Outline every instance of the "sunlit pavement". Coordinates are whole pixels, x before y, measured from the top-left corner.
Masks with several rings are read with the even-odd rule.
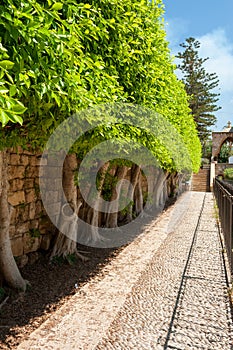
[[[221,246],[212,193],[190,192],[183,195],[175,205],[145,228],[143,234],[136,240],[124,249],[108,266],[103,269],[101,275],[95,277],[81,289],[59,310],[55,313],[20,345],[17,349],[96,349],[100,350],[111,349],[231,349],[232,339],[232,323],[230,305],[227,292],[227,286]]]

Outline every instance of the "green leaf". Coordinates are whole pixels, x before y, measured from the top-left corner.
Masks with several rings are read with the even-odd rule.
[[[16,94],[17,90],[16,86],[15,85],[11,85],[9,90],[10,94],[10,97],[12,97]]]
[[[23,114],[27,109],[22,103],[18,102],[17,104],[13,105],[12,109],[11,109],[14,113],[19,114]]]
[[[23,120],[22,117],[21,117],[18,115],[11,114],[10,113],[9,118],[11,121],[11,122],[15,123],[19,123],[21,125],[23,124]]]
[[[4,69],[12,69],[14,65],[14,62],[7,60],[2,60],[4,61],[0,61],[0,67]]]
[[[1,87],[0,85],[0,92],[1,94],[5,94],[9,92],[9,90],[4,87]]]
[[[53,5],[51,9],[57,11],[61,10],[63,7],[63,3],[59,2],[58,2],[54,4]]]
[[[3,127],[8,123],[9,119],[8,114],[1,109],[0,110],[0,122],[2,123]]]

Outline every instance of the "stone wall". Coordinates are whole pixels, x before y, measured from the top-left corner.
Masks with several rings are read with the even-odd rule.
[[[16,257],[25,257],[24,261],[27,262],[27,256],[35,252],[39,249],[48,250],[56,228],[50,220],[43,206],[41,196],[39,182],[39,171],[41,163],[41,154],[36,154],[20,149],[15,150],[13,149],[8,150],[8,178],[9,182],[8,197],[9,204],[11,205],[11,216],[10,235],[13,254]],[[43,165],[46,165],[47,172],[44,175],[45,167],[41,172],[41,183],[47,189],[44,193],[46,198],[46,202],[50,204],[47,210],[51,219],[55,224],[59,220],[61,208],[63,201],[61,188],[58,186],[62,186],[58,179],[58,175],[61,169],[58,166],[58,159],[56,155],[55,159],[49,159],[49,167],[47,157],[43,158]],[[178,186],[171,176],[168,182],[168,194]],[[143,193],[147,193],[147,182],[143,177],[142,182],[142,189]],[[131,179],[131,169],[129,169],[125,177],[129,180]],[[85,212],[82,213],[83,208],[80,212],[81,216],[85,216]]]
[[[9,156],[8,171],[9,188],[8,191],[8,201],[12,208],[11,213],[11,218],[10,235],[13,253],[14,257],[18,257],[33,252],[37,251],[39,248],[47,250],[49,246],[52,235],[54,231],[54,228],[44,210],[40,196],[39,183],[39,172],[40,156],[21,149],[15,150],[12,149],[7,151]]]
[[[215,176],[222,175],[225,169],[228,168],[233,168],[233,164],[225,163],[216,163],[215,166]]]

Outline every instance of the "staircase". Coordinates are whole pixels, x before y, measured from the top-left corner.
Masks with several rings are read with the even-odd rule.
[[[205,192],[210,192],[210,165],[203,165],[203,168],[199,170],[200,171],[196,174],[193,174],[191,187],[192,191]]]

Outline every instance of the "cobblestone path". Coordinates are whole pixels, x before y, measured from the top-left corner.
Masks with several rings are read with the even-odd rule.
[[[232,334],[232,322],[230,305],[227,293],[227,287],[220,240],[214,212],[212,193],[206,193],[192,192],[183,196],[178,202],[173,209],[162,215],[162,219],[151,224],[137,241],[130,244],[104,272],[105,276],[102,280],[93,280],[78,293],[65,308],[52,319],[32,334],[29,339],[20,345],[18,349],[84,349],[106,350],[153,349],[195,349],[222,350],[233,349]]]

